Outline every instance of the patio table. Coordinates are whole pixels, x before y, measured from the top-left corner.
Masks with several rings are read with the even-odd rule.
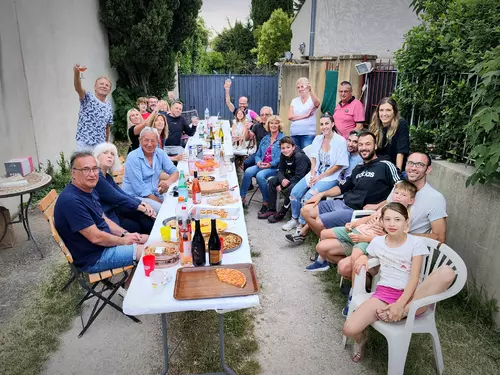
[[[43,254],[32,234],[28,217],[29,211],[29,207],[32,201],[33,193],[49,185],[51,181],[51,176],[42,172],[33,172],[23,177],[28,181],[27,185],[4,188],[0,188],[0,199],[4,198],[20,196],[20,201],[19,220],[7,222],[7,219],[3,214],[1,219],[5,222],[3,233],[0,234],[0,242],[2,242],[7,232],[8,225],[19,223],[22,223],[28,236],[28,240],[32,240],[43,259]],[[28,202],[24,204],[23,195],[29,194]]]
[[[150,279],[145,276],[143,263],[139,262],[123,303],[123,311],[128,315],[161,314],[164,355],[164,369],[163,374],[167,373],[169,360],[168,351],[166,314],[175,312],[215,310],[218,314],[219,328],[219,350],[221,365],[224,372],[216,373],[234,375],[234,371],[226,364],[224,356],[224,312],[248,308],[259,305],[259,299],[258,295],[238,297],[218,298],[180,301],[173,298],[176,274],[181,265],[165,269],[172,277],[172,281],[167,284],[161,292],[155,291],[152,287]],[[239,234],[243,240],[240,249],[223,255],[222,265],[226,265],[238,263],[251,263],[251,257],[243,208],[240,201],[226,207],[240,207],[240,214],[237,220],[225,221],[228,225],[227,231]],[[171,194],[167,193],[152,230],[148,243],[153,243],[161,241],[160,229],[164,220],[175,215],[176,200]],[[224,133],[224,150],[227,157],[231,157],[233,153],[231,132],[229,121],[223,120],[222,125]],[[236,186],[232,194],[239,197],[239,188],[234,164],[227,177],[230,188]],[[180,161],[177,169],[187,171],[188,166],[186,161]],[[198,136],[197,134],[188,140],[188,145]],[[202,204],[206,204],[207,198],[202,197]],[[204,120],[199,122],[204,124]]]

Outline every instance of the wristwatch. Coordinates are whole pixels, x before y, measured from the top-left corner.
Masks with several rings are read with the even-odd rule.
[[[125,230],[125,232],[124,230],[121,234],[121,237],[125,237],[125,235],[129,232]]]

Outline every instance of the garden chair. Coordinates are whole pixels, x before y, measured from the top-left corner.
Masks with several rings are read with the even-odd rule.
[[[122,267],[91,274],[84,273],[73,264],[73,259],[69,250],[65,245],[58,233],[55,227],[54,220],[54,209],[58,195],[53,188],[39,203],[40,209],[49,223],[53,237],[61,249],[67,260],[72,272],[72,277],[63,288],[64,291],[74,280],[77,280],[80,286],[87,292],[77,305],[78,309],[87,300],[96,297],[96,301],[90,315],[85,324],[83,321],[83,312],[81,316],[82,322],[82,330],[78,336],[80,339],[107,304],[125,315],[121,308],[111,301],[111,299],[122,285],[124,284],[130,275],[128,271],[134,268],[133,266]],[[126,315],[135,322],[140,323],[142,321],[133,316]],[[112,282],[111,277],[120,275],[119,281]],[[107,297],[102,294],[107,291],[110,291]],[[102,287],[98,290],[99,283]]]
[[[412,333],[428,333],[432,335],[434,354],[438,373],[442,374],[444,370],[444,365],[439,337],[436,326],[435,315],[437,302],[447,299],[459,293],[466,283],[467,277],[467,269],[465,263],[457,253],[445,244],[429,238],[422,238],[431,252],[423,262],[420,277],[420,281],[424,280],[429,274],[442,266],[450,266],[455,272],[456,276],[455,280],[448,290],[439,294],[412,301],[407,318],[399,322],[389,323],[379,321],[373,322],[372,327],[386,337],[389,349],[388,358],[388,375],[395,375],[403,374]],[[354,282],[352,299],[347,318],[365,301],[371,297],[373,293],[366,293],[365,286],[366,271],[363,267]],[[369,269],[379,265],[378,259],[372,258],[368,262]],[[428,306],[428,310],[419,316],[415,316],[417,310],[424,306]],[[347,343],[347,338],[343,336],[343,346]]]

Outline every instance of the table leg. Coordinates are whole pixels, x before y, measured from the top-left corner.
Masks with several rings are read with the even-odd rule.
[[[40,253],[41,254],[41,258],[43,258],[43,254],[32,234],[31,231],[29,223],[28,215],[28,211],[32,200],[33,195],[30,193],[28,202],[27,203],[25,209],[23,206],[23,197],[22,195],[20,196],[21,204],[20,214],[19,215],[20,217],[26,232],[28,236],[28,240],[32,240],[35,245],[35,246]]]
[[[167,336],[167,328],[166,315],[164,312],[161,316],[162,329],[162,333],[164,356],[164,370],[161,375],[166,375],[168,371],[169,365],[168,345]]]
[[[226,364],[225,360],[225,356],[224,349],[225,351],[224,338],[224,315],[221,313],[218,314],[219,328],[219,352],[220,356],[221,366],[224,371],[225,374],[230,375],[236,375],[234,371]]]

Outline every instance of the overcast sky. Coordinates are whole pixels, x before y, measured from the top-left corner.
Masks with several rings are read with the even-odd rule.
[[[225,27],[227,26],[227,17],[233,25],[236,20],[245,21],[249,18],[250,10],[251,0],[203,0],[200,16],[203,18],[208,29],[215,35],[214,28],[218,33]]]

